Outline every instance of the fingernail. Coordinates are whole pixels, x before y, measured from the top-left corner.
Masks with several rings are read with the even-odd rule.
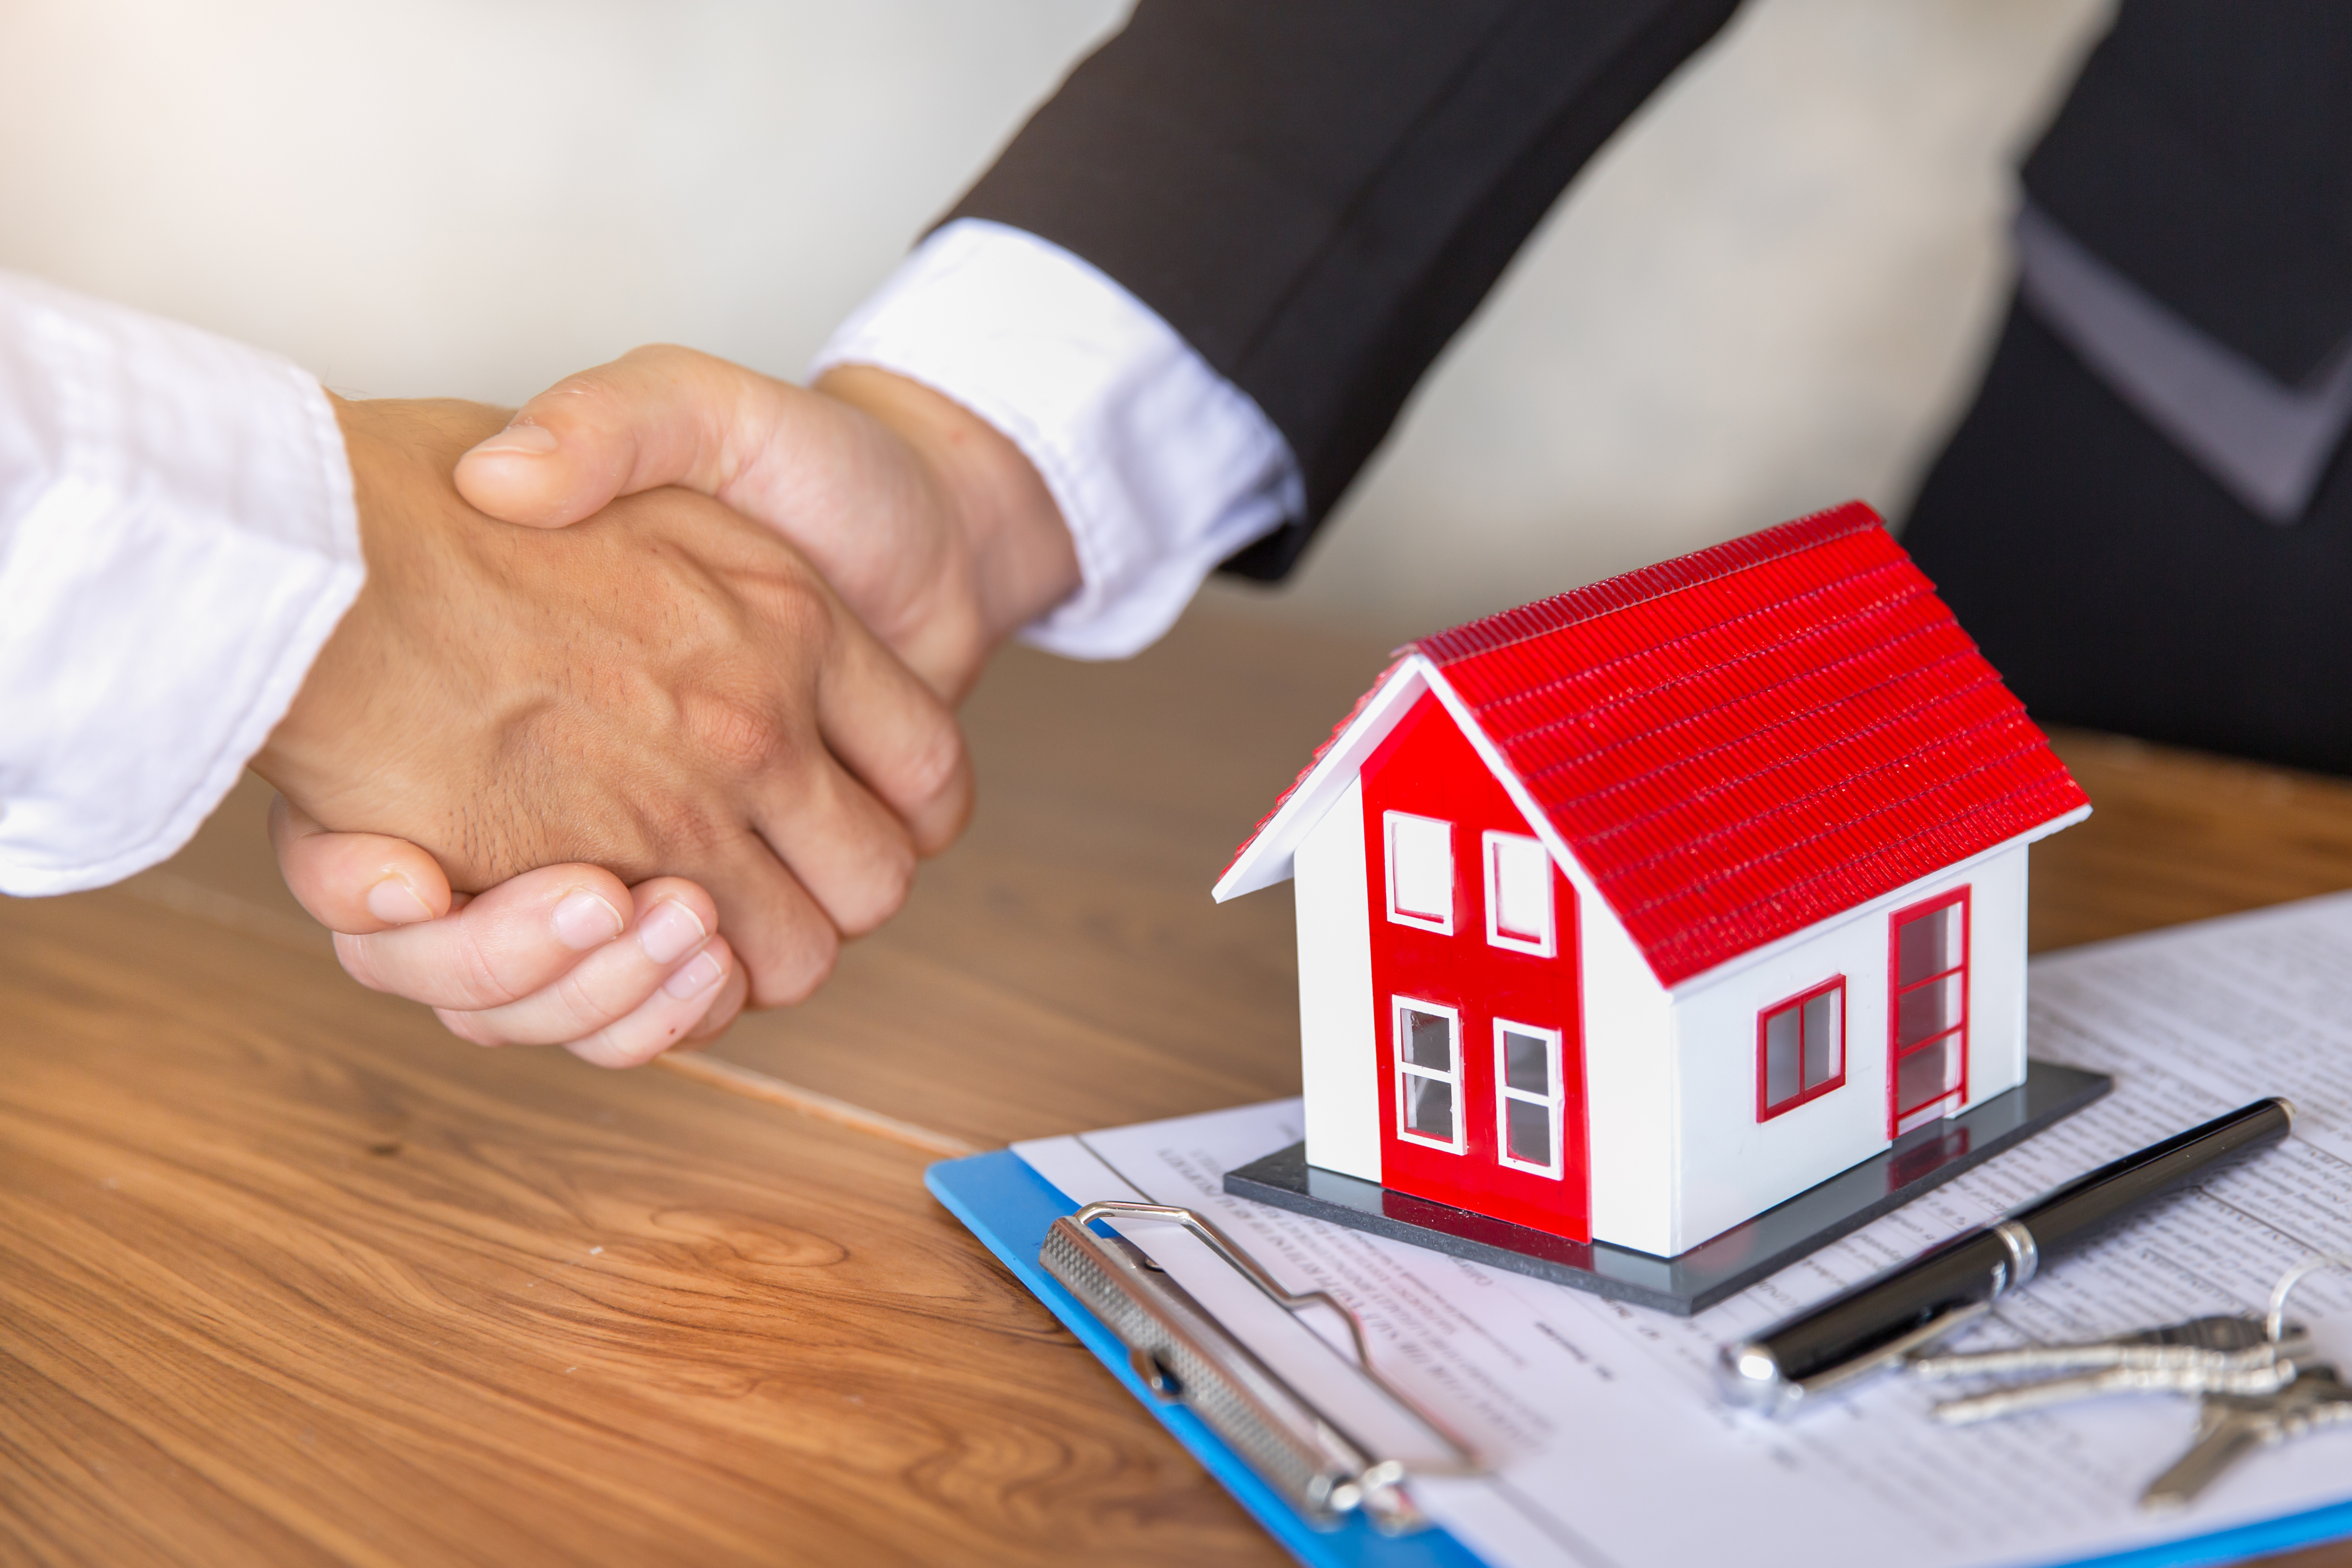
[[[431,910],[404,879],[395,875],[383,879],[370,889],[365,897],[365,907],[372,916],[388,924],[402,925],[431,918]]]
[[[677,901],[663,901],[639,923],[639,941],[647,957],[656,964],[667,964],[705,941],[708,931],[693,911]]]
[[[468,455],[507,453],[536,457],[554,451],[559,444],[557,437],[546,428],[530,423],[517,422],[471,448]]]
[[[585,951],[619,936],[625,922],[610,903],[595,894],[581,891],[564,899],[555,907],[551,916],[553,930],[565,945],[576,951]]]
[[[717,982],[724,973],[724,966],[708,952],[696,955],[663,984],[663,991],[675,999],[685,1000],[697,995]]]

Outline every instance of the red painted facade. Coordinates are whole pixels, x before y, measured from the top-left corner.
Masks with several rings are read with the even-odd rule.
[[[1552,957],[1490,944],[1484,836],[1490,831],[1524,836],[1532,830],[1434,695],[1424,693],[1362,768],[1374,1008],[1381,1040],[1370,1069],[1379,1073],[1383,1186],[1580,1241],[1591,1239],[1576,898],[1572,887],[1546,858],[1553,925]],[[1462,1150],[1456,1152],[1404,1136],[1401,1121],[1397,998],[1422,1001],[1455,1016],[1454,1067]],[[1503,1162],[1507,1115],[1496,1044],[1498,1021],[1559,1035],[1555,1077],[1547,1092],[1558,1096],[1557,1177],[1512,1167]],[[1394,811],[1450,825],[1454,903],[1451,934],[1390,919],[1388,814]],[[1521,1096],[1522,1110],[1532,1117],[1538,1109]]]

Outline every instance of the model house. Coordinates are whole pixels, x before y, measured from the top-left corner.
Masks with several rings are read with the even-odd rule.
[[[1296,876],[1308,1163],[1565,1237],[1672,1257],[2023,1080],[2028,844],[2087,815],[2088,801],[1923,576],[1867,507],[1855,503],[1422,639],[1402,650],[1242,849],[1214,890],[1221,901]]]

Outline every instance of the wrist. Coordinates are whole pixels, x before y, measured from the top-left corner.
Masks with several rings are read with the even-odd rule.
[[[906,443],[935,483],[958,543],[958,566],[976,647],[971,649],[968,681],[993,647],[1061,603],[1080,586],[1081,574],[1073,536],[1041,475],[1021,448],[999,429],[952,399],[912,379],[868,365],[834,366],[816,380],[814,389],[876,419]]]
[[[328,392],[351,474],[362,555],[370,570],[359,594],[313,660],[288,710],[248,766],[289,799],[315,805],[337,775],[337,742],[351,728],[338,720],[356,697],[353,665],[363,662],[374,639],[372,626],[383,566],[371,531],[381,505],[379,469],[370,426],[362,405]]]
[[[425,537],[435,526],[435,500],[457,452],[498,426],[499,413],[467,404],[346,400],[330,394],[351,472],[366,580],[315,658],[284,715],[250,766],[289,799],[331,826],[341,822],[341,803],[355,785],[401,770],[411,759],[387,762],[371,748],[374,731],[401,724],[418,695],[403,675],[415,661],[418,636],[392,607],[395,601],[415,599],[448,609],[459,591],[453,582],[420,590],[419,584],[446,575],[436,570],[436,547]],[[446,628],[434,627],[426,636],[446,637]]]

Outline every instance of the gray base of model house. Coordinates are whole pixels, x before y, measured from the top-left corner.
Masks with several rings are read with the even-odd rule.
[[[1225,1173],[1226,1193],[1472,1260],[1684,1316],[1702,1310],[1973,1167],[2097,1100],[2114,1086],[2108,1075],[2030,1059],[2025,1082],[1957,1116],[1916,1129],[1882,1152],[1676,1257],[1664,1258],[1603,1243],[1582,1243],[1409,1194],[1306,1163],[1303,1142]]]

